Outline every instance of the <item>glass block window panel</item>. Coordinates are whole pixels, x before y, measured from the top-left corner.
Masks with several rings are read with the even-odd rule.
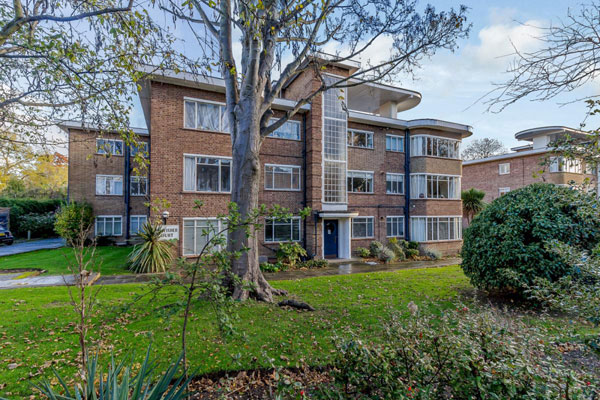
[[[370,216],[368,217],[354,217],[352,220],[352,238],[370,238],[374,237],[374,217]]]
[[[453,176],[418,174],[411,174],[411,198],[416,199],[460,199],[460,195],[461,185],[459,176]]]
[[[347,135],[347,145],[353,147],[366,148],[373,149],[373,132],[349,129]]]
[[[194,100],[186,99],[184,102],[184,127],[186,128],[203,130],[227,133],[230,133],[229,123],[229,119],[227,118],[225,105],[198,100]]]
[[[190,256],[199,255],[203,252],[210,251],[214,242],[211,245],[210,241],[222,230],[222,222],[215,218],[201,219],[184,219],[183,224],[183,255]]]
[[[399,152],[404,152],[404,137],[396,135],[386,135],[386,151]]]
[[[299,121],[295,121],[289,120],[291,121],[286,121],[283,125],[268,135],[270,137],[293,140],[301,140],[300,132],[301,124]],[[276,119],[271,119],[270,122],[271,124],[277,121]]]
[[[119,196],[123,194],[123,177],[118,175],[96,175],[96,195],[112,195]]]
[[[460,141],[452,139],[422,135],[420,136],[415,136],[411,137],[411,156],[429,156],[454,159],[460,159]]]
[[[300,227],[301,217],[293,217],[285,220],[267,219],[265,221],[265,227],[264,231],[265,235],[265,242],[281,242],[300,241]]]
[[[361,193],[373,193],[373,172],[355,171],[347,171],[347,188],[348,192]]]
[[[134,196],[143,196],[147,194],[147,189],[148,181],[147,177],[145,177],[131,176],[130,189],[131,195]]]
[[[393,194],[404,195],[404,174],[394,173],[386,173],[386,194]]]
[[[227,158],[195,156],[187,154],[184,158],[184,190],[188,191],[207,192],[218,192],[229,193],[231,189],[231,160]]]
[[[460,240],[462,237],[462,216],[451,216],[449,217],[411,217],[411,239],[415,241],[422,242]]]
[[[386,233],[387,237],[404,237],[404,216],[387,216],[386,219]]]
[[[122,236],[122,216],[97,216],[96,219],[96,223],[95,228],[96,232],[96,236]]]
[[[324,202],[331,203],[343,203],[347,202],[346,164],[343,162],[338,162],[324,161],[324,169],[323,173],[324,177]]]
[[[346,121],[330,119],[324,119],[324,158],[327,160],[342,161],[346,161],[346,125],[347,125]]]
[[[147,221],[147,216],[143,215],[138,215],[140,216],[131,216],[130,219],[130,234],[133,235],[137,235],[142,229],[142,228]]]
[[[265,189],[276,190],[300,190],[300,166],[274,165],[267,164],[265,167]]]
[[[96,138],[96,154],[123,155],[123,140]]]

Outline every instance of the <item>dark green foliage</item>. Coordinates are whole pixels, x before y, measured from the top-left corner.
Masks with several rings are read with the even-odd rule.
[[[78,240],[80,233],[91,229],[94,223],[94,218],[92,208],[88,203],[81,203],[73,202],[62,206],[56,215],[55,231],[70,244],[74,244],[74,242]]]
[[[379,253],[378,257],[380,261],[382,261],[387,264],[396,260],[396,256],[393,250],[389,248],[384,246]]]
[[[394,252],[395,256],[397,260],[401,261],[406,259],[405,250],[404,252],[405,249],[400,242],[403,242],[408,243],[404,240],[400,241],[399,242],[397,238],[390,238],[389,242],[387,247]]]
[[[328,260],[320,259],[314,259],[310,260],[307,260],[303,262],[299,263],[297,267],[300,268],[315,269],[327,267],[330,264],[326,261]]]
[[[358,256],[362,258],[367,258],[371,257],[371,251],[367,248],[362,247],[358,247],[355,251]]]
[[[39,238],[52,237],[56,235],[54,228],[55,220],[55,214],[52,212],[41,214],[34,214],[34,213],[22,215],[17,221],[13,221],[12,226],[17,226],[17,230],[26,234],[29,230],[32,238]]]
[[[33,214],[47,214],[56,212],[63,202],[62,200],[56,199],[39,200],[33,199],[22,199],[0,198],[0,207],[6,207],[10,208],[10,231],[17,237],[26,237],[27,233],[27,230],[23,230],[18,223],[24,215]]]
[[[286,243],[281,243],[276,253],[277,261],[290,267],[288,268],[294,269],[296,265],[302,258],[307,256],[306,250],[302,247],[300,243],[296,242],[290,242]]]
[[[553,240],[573,246],[585,251],[591,251],[600,239],[600,205],[594,197],[565,187],[542,183],[538,183],[513,191],[495,200],[479,214],[475,217],[463,235],[464,241],[462,252],[462,269],[476,287],[488,290],[513,290],[520,291],[521,287],[532,284],[536,278],[543,278],[552,282],[566,275],[571,269],[557,253],[548,250],[546,244]]]
[[[172,242],[161,240],[161,237],[164,230],[163,226],[147,222],[138,233],[143,242],[135,246],[129,258],[130,264],[130,270],[136,273],[158,273],[167,271],[172,266],[174,259],[173,246]]]
[[[373,241],[372,243],[371,241],[370,247],[369,247],[371,255],[374,257],[379,257],[380,252],[382,251],[384,246],[381,242],[377,241]]]
[[[281,262],[277,262],[274,264],[266,262],[261,264],[260,263],[260,267],[261,271],[266,272],[274,273],[275,272],[283,271],[287,270],[287,266]]]
[[[419,256],[420,253],[418,249],[414,249],[411,248],[407,249],[405,251],[406,258],[411,259],[413,259]]]
[[[407,249],[418,250],[419,246],[419,243],[415,241],[409,241],[407,245]]]

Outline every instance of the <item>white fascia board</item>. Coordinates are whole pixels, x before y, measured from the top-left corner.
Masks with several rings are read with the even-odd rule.
[[[56,124],[59,128],[68,133],[69,129],[73,129],[93,131],[103,131],[117,133],[113,130],[107,130],[101,127],[96,126],[88,124],[83,124],[78,121],[61,121]],[[136,134],[142,136],[148,136],[149,134],[148,130],[144,128],[131,127],[130,129]]]
[[[490,157],[486,158],[473,160],[463,161],[463,166],[471,165],[476,164],[494,161],[510,159],[514,158],[518,158],[526,156],[546,153],[552,150],[548,148],[542,148],[544,149],[539,149],[524,151],[509,153]]]
[[[472,135],[473,130],[472,126],[433,119],[421,119],[408,121],[404,120],[385,117],[349,110],[349,121],[387,127],[391,127],[400,129],[431,128],[454,132],[463,133],[462,138]]]

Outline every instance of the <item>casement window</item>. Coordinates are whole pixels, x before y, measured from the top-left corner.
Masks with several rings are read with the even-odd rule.
[[[550,167],[549,169],[551,173],[564,172],[582,174],[582,165],[581,160],[566,159],[563,157],[550,157]]]
[[[411,198],[416,199],[460,199],[461,182],[459,176],[434,175],[424,174],[411,174]]]
[[[374,217],[370,216],[365,217],[354,217],[352,220],[352,238],[358,239],[359,238],[374,238]]]
[[[96,219],[95,228],[96,236],[122,236],[122,216],[97,216]]]
[[[123,195],[123,177],[119,175],[96,175],[96,195],[111,195],[118,196]]]
[[[460,155],[460,142],[457,140],[431,136],[421,135],[411,137],[411,156],[429,156],[454,159],[459,159]]]
[[[188,256],[194,256],[199,255],[204,251],[209,250],[216,241],[215,236],[221,232],[223,228],[223,222],[216,218],[184,218],[183,223],[183,242],[182,246],[183,250],[183,255]],[[219,236],[219,242],[222,240]],[[221,233],[221,235],[225,235],[225,233]]]
[[[264,236],[265,242],[273,243],[280,242],[300,241],[301,236],[300,233],[301,217],[292,217],[292,218],[280,220],[274,219],[266,219],[265,222]]]
[[[224,104],[217,103],[206,101],[190,99],[185,99],[184,104],[184,127],[186,128],[211,131],[217,132],[230,133],[229,125],[229,121],[226,115],[226,108]]]
[[[347,191],[357,193],[373,193],[373,172],[359,171],[347,171]]]
[[[405,224],[404,216],[387,216],[386,219],[386,237],[405,237],[404,228]]]
[[[388,135],[390,134],[386,135],[386,151],[399,152],[404,152],[404,137],[396,135]]]
[[[265,164],[265,189],[272,190],[291,190],[296,191],[300,190],[300,166]]]
[[[130,179],[130,194],[133,196],[145,196],[147,193],[147,189],[148,181],[147,177],[131,176]]]
[[[394,173],[386,173],[386,193],[391,194],[404,195],[404,174]]]
[[[499,196],[501,196],[505,194],[510,192],[510,187],[502,187],[500,188],[499,189]]]
[[[184,155],[184,190],[196,192],[213,192],[230,193],[231,189],[231,159],[223,157],[188,155]]]
[[[102,154],[119,155],[119,156],[123,155],[123,141],[116,139],[110,139],[96,138],[96,154]]]
[[[142,229],[144,225],[147,221],[147,216],[145,215],[133,215],[131,216],[130,217],[130,235],[137,235]]]
[[[506,175],[510,174],[510,163],[501,163],[503,164],[499,164],[499,175]]]
[[[301,130],[301,125],[300,121],[288,120],[282,126],[278,128],[274,131],[269,134],[268,137],[283,139],[294,140],[298,141],[301,139],[300,128]],[[270,125],[274,123],[278,120],[274,118],[269,121]]]
[[[353,129],[349,129],[347,133],[347,145],[353,147],[373,149],[373,132],[357,130]]]
[[[462,216],[451,216],[449,217],[411,217],[411,239],[418,242],[443,241],[456,240],[460,240],[462,236]]]
[[[148,142],[138,142],[138,146],[132,145],[130,149],[130,153],[131,157],[135,157],[139,152],[145,158],[148,154]]]

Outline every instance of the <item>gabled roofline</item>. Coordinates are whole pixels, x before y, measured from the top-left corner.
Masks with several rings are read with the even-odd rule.
[[[102,131],[116,133],[119,131],[107,129],[89,124],[84,124],[80,121],[69,120],[71,121],[62,121],[57,123],[57,126],[68,134],[70,129],[74,129],[88,131]],[[131,127],[129,128],[136,134],[142,136],[149,136],[149,132],[147,128]]]

